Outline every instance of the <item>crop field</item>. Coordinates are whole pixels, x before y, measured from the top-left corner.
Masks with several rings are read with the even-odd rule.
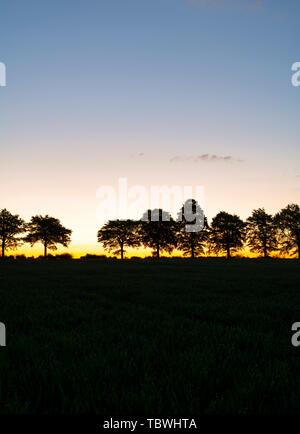
[[[0,413],[64,414],[140,415],[171,415],[296,413],[300,412],[300,349],[291,345],[292,324],[300,320],[300,260],[221,259],[208,259],[188,260],[163,258],[158,260],[56,260],[42,261],[24,260],[0,261],[0,321],[6,325],[6,347],[0,347]]]

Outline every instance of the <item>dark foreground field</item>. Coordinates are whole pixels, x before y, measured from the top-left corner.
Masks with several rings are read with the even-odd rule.
[[[300,349],[291,345],[291,324],[300,320],[300,264],[296,261],[272,260],[226,260],[208,259],[194,261],[173,259],[160,261],[127,261],[123,263],[115,261],[50,261],[46,262],[14,261],[0,263],[0,319],[7,327],[7,347],[0,347],[0,412],[5,413],[94,413],[110,415],[179,415],[183,417],[205,413],[300,413]]]

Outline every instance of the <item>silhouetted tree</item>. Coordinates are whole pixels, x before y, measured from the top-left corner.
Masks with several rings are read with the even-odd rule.
[[[211,229],[210,240],[212,244],[212,250],[217,253],[222,252],[226,252],[227,258],[231,258],[231,251],[243,246],[243,241],[245,237],[245,223],[236,215],[232,215],[223,211],[217,214],[212,220],[211,225]]]
[[[279,247],[282,252],[289,254],[296,254],[300,260],[300,207],[296,204],[290,204],[275,215],[275,222],[277,226],[278,230]]]
[[[18,215],[14,215],[10,213],[7,209],[0,210],[0,239],[1,243],[2,257],[5,257],[5,253],[7,249],[13,249],[18,247],[22,243],[22,239],[18,235],[22,234],[25,230],[25,223]]]
[[[176,246],[176,222],[172,218],[169,213],[164,211],[161,209],[155,209],[153,210],[149,210],[145,212],[141,220],[139,233],[141,242],[144,246],[153,249],[155,256],[159,259],[161,251],[165,251],[171,253]]]
[[[72,230],[66,228],[61,225],[60,220],[53,217],[37,215],[32,217],[30,222],[27,226],[28,234],[23,240],[30,243],[32,247],[35,243],[40,242],[44,245],[44,257],[47,258],[47,249],[53,250],[57,249],[56,245],[60,244],[67,248],[71,240],[70,237],[72,233]]]
[[[140,242],[136,232],[137,226],[136,222],[131,220],[109,220],[98,232],[98,242],[103,244],[104,249],[111,251],[115,254],[120,254],[122,260],[124,257],[125,247],[135,247],[139,246]]]
[[[265,208],[260,208],[252,211],[251,215],[247,220],[246,228],[247,232],[247,243],[249,246],[251,251],[261,253],[267,258],[270,252],[277,250],[277,230],[272,215],[266,213]]]
[[[178,213],[177,225],[178,229],[177,236],[177,248],[183,252],[184,256],[189,256],[192,258],[199,256],[205,252],[205,247],[209,236],[207,219],[204,215],[203,211],[195,199],[188,199]]]

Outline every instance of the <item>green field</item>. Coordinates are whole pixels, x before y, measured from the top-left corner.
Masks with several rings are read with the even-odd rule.
[[[291,345],[291,324],[300,320],[300,262],[295,260],[246,260],[201,259],[197,260],[163,259],[159,263],[155,260],[101,261],[0,261],[0,321],[6,324],[7,346],[0,348],[0,412],[5,413],[95,413],[113,416],[122,415],[158,416],[163,414],[186,417],[204,414],[245,413],[300,413],[300,349]]]

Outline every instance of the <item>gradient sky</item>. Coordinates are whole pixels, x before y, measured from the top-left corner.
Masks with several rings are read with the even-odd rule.
[[[0,209],[5,207],[29,220],[32,215],[47,213],[61,219],[63,224],[74,231],[70,251],[76,254],[100,251],[96,241],[97,230],[105,221],[96,217],[97,204],[96,190],[103,185],[117,185],[118,177],[128,177],[128,185],[203,185],[205,190],[205,211],[209,220],[220,210],[237,213],[245,219],[253,208],[264,206],[271,214],[291,202],[300,202],[300,121],[300,89],[291,85],[291,65],[300,59],[299,27],[300,5],[299,0],[106,0],[66,0],[60,1],[12,0],[1,5],[0,20],[0,61],[7,64],[7,88],[0,88]],[[213,160],[198,157],[205,154],[216,155]],[[43,249],[41,245],[32,250],[38,255]]]

